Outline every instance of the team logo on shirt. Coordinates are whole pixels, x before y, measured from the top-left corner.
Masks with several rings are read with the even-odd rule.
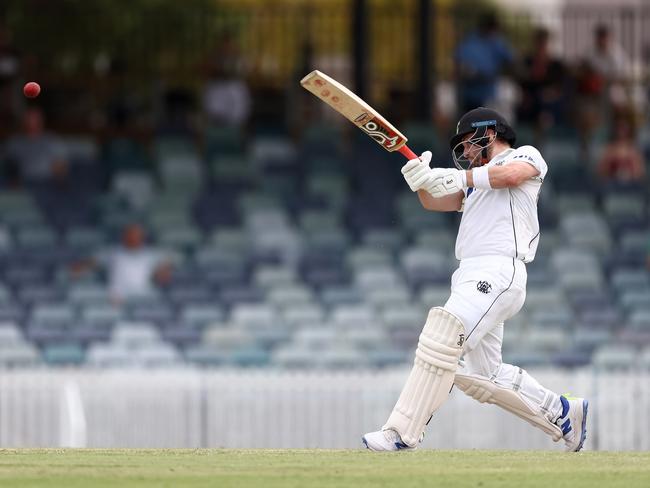
[[[492,286],[486,281],[479,281],[477,284],[477,290],[482,293],[487,294],[491,293]]]
[[[465,341],[465,337],[463,333],[459,334],[459,339],[457,343],[458,348],[459,347],[462,347]]]

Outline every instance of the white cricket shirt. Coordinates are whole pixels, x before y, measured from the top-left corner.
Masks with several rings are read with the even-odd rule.
[[[494,255],[512,257],[527,262],[533,261],[538,245],[540,232],[537,211],[537,203],[543,180],[547,172],[547,165],[539,151],[532,146],[523,146],[517,149],[510,148],[498,154],[487,163],[487,167],[504,165],[516,161],[522,161],[530,164],[540,171],[539,175],[524,182],[518,187],[512,188],[484,190],[471,188],[466,191],[463,213],[456,242],[455,253],[458,260],[479,256]]]

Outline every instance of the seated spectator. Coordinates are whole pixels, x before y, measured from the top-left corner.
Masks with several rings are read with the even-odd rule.
[[[249,89],[242,73],[241,58],[235,40],[231,34],[225,34],[222,39],[212,59],[206,65],[207,79],[203,92],[203,109],[209,124],[242,127],[247,123],[251,110],[251,97]]]
[[[604,105],[605,81],[602,76],[591,64],[588,60],[582,59],[577,66],[575,76],[576,92],[576,96],[572,107],[575,127],[579,130],[581,143],[585,146],[587,146],[593,134],[603,122],[605,109]]]
[[[13,125],[20,105],[20,100],[19,96],[20,90],[18,85],[20,69],[20,54],[12,42],[12,34],[0,16],[0,119]],[[5,127],[0,127],[0,132],[4,134]]]
[[[587,54],[586,59],[601,77],[609,84],[619,81],[623,81],[628,78],[630,74],[631,64],[629,58],[623,48],[612,40],[611,32],[607,26],[603,24],[599,24],[594,30],[594,43],[591,49]]]
[[[550,34],[548,30],[541,28],[536,31],[533,50],[524,60],[520,76],[520,83],[522,90],[522,98],[518,112],[519,119],[523,122],[529,122],[537,131],[539,137],[553,125],[563,125],[565,121],[565,110],[567,99],[567,90],[568,80],[567,71],[561,61],[553,57],[549,51]]]
[[[66,180],[68,172],[67,150],[62,140],[57,136],[46,131],[43,112],[39,107],[33,106],[26,109],[23,115],[22,124],[22,132],[12,136],[6,141],[5,156],[8,164],[13,166],[25,183],[39,183]]]
[[[163,286],[171,282],[172,258],[162,251],[145,245],[145,234],[143,228],[137,224],[130,224],[124,229],[122,237],[122,245],[119,247],[100,251],[97,255],[86,261],[75,264],[73,268],[73,273],[78,275],[100,266],[107,271],[110,293],[115,303],[119,304],[131,298],[152,295],[155,290],[155,285]]]
[[[604,148],[603,153],[597,167],[598,176],[605,182],[622,183],[632,183],[642,181],[645,177],[645,165],[643,156],[640,150],[635,143],[634,135],[631,124],[626,118],[619,116],[615,121],[612,130],[612,134],[610,142]]]
[[[493,102],[496,96],[498,78],[504,70],[513,60],[513,55],[510,47],[501,35],[500,28],[497,18],[493,13],[481,19],[478,31],[471,33],[461,41],[456,49],[455,58],[457,71],[459,104],[462,113],[480,106],[488,105]]]

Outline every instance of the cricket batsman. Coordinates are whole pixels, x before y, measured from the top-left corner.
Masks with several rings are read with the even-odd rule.
[[[422,439],[424,429],[433,414],[447,398],[453,385],[479,402],[495,404],[546,432],[555,441],[564,440],[567,451],[580,451],[586,438],[587,400],[560,395],[544,387],[522,368],[502,362],[502,346],[504,323],[521,309],[525,301],[527,276],[526,264],[534,260],[540,237],[536,203],[548,168],[539,151],[533,146],[514,147],[517,135],[503,116],[491,109],[479,107],[462,115],[450,144],[456,169],[430,168],[431,152],[424,152],[420,158],[408,161],[401,171],[411,190],[416,192],[423,207],[431,211],[461,211],[462,215],[454,252],[460,263],[451,280],[451,294],[444,306],[431,308],[418,341],[413,367],[394,408],[381,430],[364,435],[362,440],[369,450],[392,451],[415,448]]]

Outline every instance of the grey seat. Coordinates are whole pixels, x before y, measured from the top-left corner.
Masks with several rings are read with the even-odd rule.
[[[202,305],[192,304],[184,307],[180,314],[180,319],[182,323],[190,327],[196,327],[203,328],[210,324],[223,320],[224,316],[224,312],[221,307],[214,305]]]
[[[613,345],[606,345],[598,349],[592,356],[592,361],[595,367],[604,371],[617,370],[628,370],[634,367],[637,359],[635,349],[628,346],[611,344]]]
[[[112,343],[128,349],[136,349],[162,342],[159,332],[155,326],[147,322],[134,322],[120,321],[115,326],[112,333]]]
[[[4,347],[0,346],[0,366],[9,367],[32,367],[41,363],[41,358],[39,353],[35,346],[29,343],[23,342],[13,344],[9,347]]]
[[[176,366],[181,362],[181,356],[177,350],[171,345],[167,343],[162,343],[152,342],[137,348],[133,353],[135,356],[135,361],[142,366],[150,368]]]
[[[86,356],[86,364],[93,367],[108,368],[124,368],[138,366],[133,354],[130,350],[117,344],[105,343],[95,343],[88,348]]]
[[[73,343],[63,343],[59,344],[54,344],[46,345],[43,349],[43,359],[48,365],[55,366],[76,366],[81,364],[85,361],[85,356],[83,348],[77,344]]]

